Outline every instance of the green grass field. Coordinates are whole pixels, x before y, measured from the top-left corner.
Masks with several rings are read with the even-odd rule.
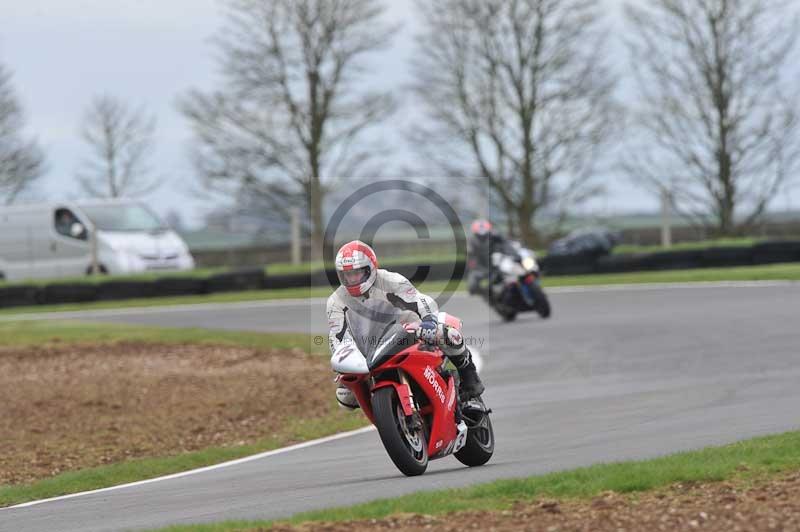
[[[167,344],[210,344],[260,348],[299,349],[310,354],[327,354],[327,345],[316,345],[313,340],[313,336],[289,333],[254,333],[250,332],[209,330],[196,328],[171,328],[147,327],[118,324],[103,324],[51,321],[18,321],[0,323],[0,337],[4,346],[15,346],[38,345],[57,342],[71,344],[130,341]]]
[[[0,279],[0,287],[19,285],[25,285],[42,286],[55,283],[75,283],[98,284],[112,280],[137,281],[153,281],[160,278],[181,278],[204,279],[218,273],[222,273],[231,270],[228,268],[198,268],[193,270],[184,272],[173,272],[169,271],[144,273],[124,275],[88,275],[77,277],[68,277],[52,279],[37,279],[11,282]]]
[[[784,434],[747,440],[729,445],[676,454],[650,460],[601,464],[573,470],[519,479],[503,480],[461,489],[420,492],[393,499],[384,499],[359,505],[300,514],[287,521],[294,524],[318,521],[342,521],[374,519],[405,513],[434,515],[471,510],[508,510],[516,501],[528,501],[544,496],[566,499],[581,499],[595,496],[605,491],[629,493],[660,488],[677,483],[737,480],[749,482],[782,472],[800,469],[800,432],[789,432]],[[222,532],[269,528],[275,522],[261,521],[250,522],[233,521],[217,524],[168,527],[160,530],[172,532]]]

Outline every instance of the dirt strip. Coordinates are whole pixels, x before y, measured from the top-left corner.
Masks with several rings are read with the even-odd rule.
[[[20,348],[0,347],[0,485],[26,482],[65,472],[139,457],[172,455],[208,447],[250,443],[280,433],[291,420],[338,413],[333,396],[332,374],[326,360],[299,352],[200,345],[159,345],[131,342],[78,346],[56,345]]]
[[[310,523],[299,526],[277,525],[271,532],[310,532],[391,531],[418,532],[431,530],[453,532],[467,530],[493,531],[580,532],[603,532],[706,531],[730,532],[743,531],[800,531],[800,474],[794,473],[745,487],[740,484],[727,482],[691,485],[678,485],[662,490],[625,496],[610,492],[591,500],[577,501],[539,500],[527,503],[516,503],[511,510],[496,512],[467,512],[435,517],[422,515],[403,515],[387,519],[336,523]]]

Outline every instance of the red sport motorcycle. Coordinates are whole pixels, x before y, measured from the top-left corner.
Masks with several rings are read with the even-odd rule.
[[[425,473],[429,461],[451,455],[467,466],[479,466],[488,462],[494,452],[494,435],[488,409],[481,398],[463,399],[458,396],[459,380],[457,371],[446,368],[447,359],[438,347],[426,344],[418,338],[418,320],[409,319],[408,312],[399,311],[387,303],[367,301],[370,305],[348,311],[347,320],[353,342],[343,342],[333,355],[331,361],[333,369],[339,374],[337,380],[352,390],[363,412],[377,428],[384,447],[397,468],[408,477]]]

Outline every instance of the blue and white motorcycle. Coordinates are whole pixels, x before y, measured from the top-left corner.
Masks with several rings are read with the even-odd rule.
[[[504,253],[496,252],[492,255],[493,270],[489,290],[484,292],[490,306],[506,321],[513,321],[519,312],[536,311],[543,319],[551,316],[551,308],[549,300],[541,286],[541,271],[533,251],[522,246],[518,242],[513,242]]]

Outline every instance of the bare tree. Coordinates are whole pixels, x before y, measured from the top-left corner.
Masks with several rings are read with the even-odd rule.
[[[0,64],[0,197],[7,204],[13,202],[17,196],[45,173],[45,157],[36,140],[23,138],[22,133],[24,126],[24,114],[11,84],[11,73]]]
[[[141,109],[134,109],[112,96],[103,95],[94,98],[86,112],[81,130],[82,137],[90,149],[91,157],[85,161],[77,176],[85,192],[95,197],[106,197],[115,198],[125,196],[133,197],[144,195],[153,191],[161,185],[158,178],[153,176],[148,161],[152,154],[154,133],[156,125],[155,118]]]
[[[627,153],[623,164],[631,175],[654,188],[670,192],[679,211],[699,224],[712,226],[718,235],[732,235],[757,222],[770,202],[798,169],[800,150],[797,87],[785,90],[781,81],[800,29],[794,0],[647,0],[626,5],[627,17],[634,33],[629,42],[641,96],[641,104],[636,114],[638,142]]]
[[[181,110],[191,122],[197,141],[193,156],[205,186],[212,189],[260,196],[288,217],[288,207],[299,204],[309,213],[314,254],[321,254],[323,234],[323,201],[327,191],[338,184],[332,180],[341,176],[346,178],[364,171],[370,161],[374,161],[375,147],[365,141],[366,131],[390,114],[394,106],[389,93],[363,89],[364,57],[387,44],[392,30],[380,22],[385,7],[377,0],[227,0],[227,23],[217,39],[224,83],[220,89],[210,93],[192,91],[180,103]]]
[[[562,210],[599,192],[592,179],[598,153],[610,137],[613,80],[605,64],[599,1],[591,0],[437,0],[417,3],[425,15],[426,25],[415,63],[415,91],[433,125],[417,127],[411,135],[416,145],[427,148],[422,152],[448,175],[476,176],[497,196],[507,213],[509,226],[516,229],[523,240],[533,245],[538,239],[534,218],[540,210]]]

